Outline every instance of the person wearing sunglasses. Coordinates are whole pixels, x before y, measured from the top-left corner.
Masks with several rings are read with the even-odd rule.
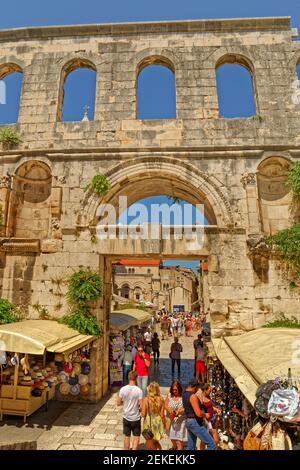
[[[185,441],[187,441],[187,432],[185,424],[185,420],[184,409],[182,399],[183,388],[180,382],[177,380],[172,383],[168,396],[165,401],[165,408],[167,411],[170,418],[171,422],[169,433],[169,437],[171,441],[173,446],[172,450],[182,450]]]

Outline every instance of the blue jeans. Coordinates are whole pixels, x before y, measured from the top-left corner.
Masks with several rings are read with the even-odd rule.
[[[148,380],[148,376],[138,376],[137,379],[137,384],[139,388],[143,391],[143,397],[146,397],[147,391]]]
[[[187,450],[196,450],[196,445],[197,437],[205,444],[207,445],[207,450],[216,450],[216,446],[213,439],[209,433],[205,426],[201,426],[194,418],[186,418],[186,428],[188,432]]]
[[[123,364],[123,385],[127,385],[128,383],[128,374],[131,370],[131,365],[127,364]]]

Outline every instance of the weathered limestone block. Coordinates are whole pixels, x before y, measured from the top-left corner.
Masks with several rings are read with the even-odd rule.
[[[49,240],[42,240],[41,243],[41,252],[44,253],[55,253],[63,250],[63,241],[61,240],[47,239]]]

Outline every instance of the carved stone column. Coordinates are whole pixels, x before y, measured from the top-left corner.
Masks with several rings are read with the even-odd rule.
[[[246,192],[247,209],[248,217],[248,233],[249,235],[261,233],[261,227],[259,207],[256,174],[248,172],[243,174],[240,181],[241,181]]]
[[[11,192],[11,184],[12,178],[9,174],[0,176],[0,193],[1,217],[0,232],[1,236],[6,236],[6,231],[8,215],[9,200]]]

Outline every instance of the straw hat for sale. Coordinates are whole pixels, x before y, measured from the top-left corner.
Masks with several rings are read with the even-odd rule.
[[[73,366],[73,370],[74,374],[79,375],[81,372],[81,367],[79,363],[74,363]]]
[[[56,353],[55,356],[55,362],[62,362],[64,361],[64,357],[63,354],[59,353]]]
[[[80,385],[78,384],[71,386],[70,390],[70,394],[74,396],[75,396],[79,395],[80,391]]]
[[[74,385],[78,384],[78,375],[77,375],[73,373],[69,376],[69,383],[70,385]]]
[[[91,369],[91,367],[89,363],[87,362],[82,362],[81,367],[81,373],[87,375],[90,373]]]
[[[58,381],[63,383],[64,382],[68,382],[69,376],[68,374],[63,371],[59,373],[58,376]]]
[[[79,376],[78,382],[79,380],[79,384],[83,386],[88,384],[89,379],[87,375],[81,374]]]
[[[90,392],[90,386],[88,385],[82,385],[80,388],[80,394],[84,396],[88,395]]]
[[[62,395],[68,395],[70,392],[70,387],[69,383],[64,382],[66,383],[61,383],[59,390]]]

